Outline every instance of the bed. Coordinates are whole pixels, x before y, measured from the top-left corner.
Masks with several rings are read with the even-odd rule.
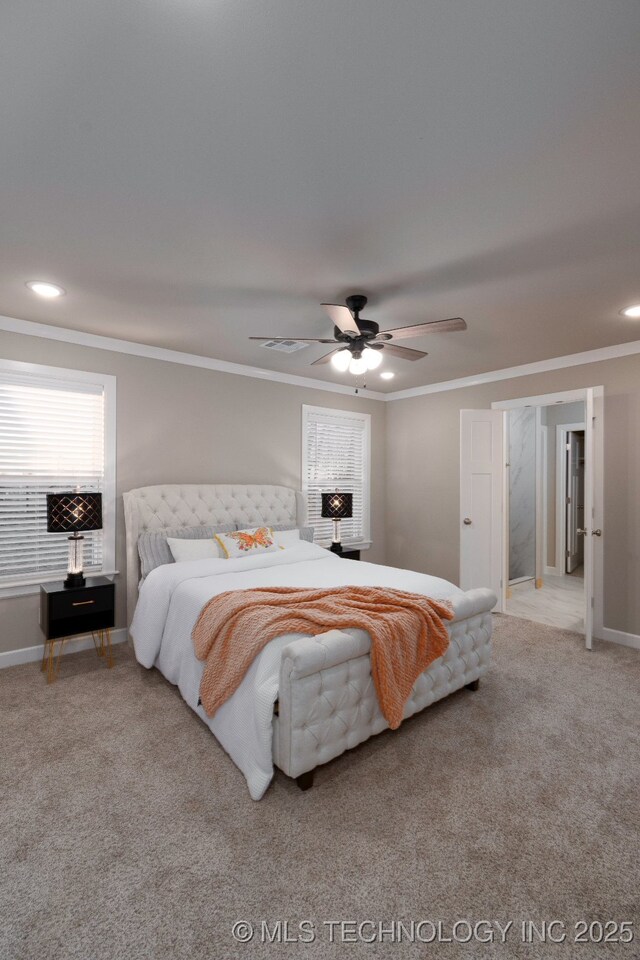
[[[145,668],[157,667],[170,682],[177,685],[186,702],[208,726],[246,778],[251,796],[260,800],[271,781],[276,766],[306,790],[312,783],[314,769],[389,727],[377,702],[370,669],[368,634],[362,630],[330,631],[314,637],[292,634],[272,640],[257,657],[237,692],[209,719],[198,700],[203,664],[196,659],[190,634],[203,606],[212,596],[230,590],[267,586],[328,587],[349,584],[391,587],[450,601],[455,617],[446,625],[451,639],[447,652],[418,677],[404,712],[405,719],[464,686],[475,690],[490,664],[492,624],[491,611],[496,602],[495,594],[485,589],[463,592],[447,581],[414,572],[343,558],[303,539],[276,553],[233,559],[211,559],[161,564],[142,579],[137,544],[141,535],[209,525],[237,529],[265,524],[277,528],[304,528],[306,512],[305,498],[298,490],[276,485],[159,485],[136,489],[124,494],[127,560],[127,596],[130,631],[137,659]]]

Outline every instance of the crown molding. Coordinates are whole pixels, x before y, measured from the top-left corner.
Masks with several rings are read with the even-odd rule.
[[[0,331],[15,333],[140,357],[191,366],[237,375],[350,396],[355,395],[353,387],[192,354],[36,322],[0,316]],[[637,340],[478,374],[388,393],[365,390],[357,395],[367,399],[389,402],[511,379],[587,364],[640,354],[640,340]]]
[[[445,381],[394,392],[384,395],[385,401],[393,401],[464,388],[562,369],[568,367],[588,364],[640,354],[640,340],[638,340],[563,356],[542,360],[453,380]]]
[[[160,347],[133,342],[51,325],[4,316],[0,316],[0,331],[47,339],[124,354],[190,366],[279,383],[345,395],[354,396],[354,387],[265,369],[182,352]],[[366,389],[359,392],[358,396],[368,399],[383,401],[388,398],[385,394]]]

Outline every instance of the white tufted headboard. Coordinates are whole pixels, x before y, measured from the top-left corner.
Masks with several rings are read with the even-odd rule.
[[[197,484],[150,485],[123,494],[126,532],[127,590],[127,616],[130,624],[137,599],[140,571],[137,544],[140,533],[151,530],[159,530],[202,525],[234,524],[239,528],[264,524],[272,525],[291,524],[304,527],[306,516],[306,500],[301,492],[287,487],[274,485],[240,484],[201,485]]]

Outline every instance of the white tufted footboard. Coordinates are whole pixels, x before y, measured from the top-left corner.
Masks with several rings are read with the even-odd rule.
[[[388,724],[380,710],[370,670],[370,639],[364,631],[354,631],[354,636],[338,631],[331,631],[318,636],[294,641],[283,650],[279,686],[279,709],[273,725],[273,756],[275,765],[292,777],[299,777],[387,728]],[[491,611],[496,602],[495,594],[486,588],[467,592],[453,601],[455,618],[447,624],[451,642],[445,654],[431,665],[417,680],[404,712],[405,719],[434,702],[480,678],[488,669],[491,651],[492,619]]]

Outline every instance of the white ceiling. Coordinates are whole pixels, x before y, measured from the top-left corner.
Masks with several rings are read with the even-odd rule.
[[[328,349],[319,345],[287,356],[248,342],[247,335],[326,336],[331,328],[318,303],[362,291],[371,297],[365,315],[385,328],[459,315],[468,321],[468,332],[402,341],[431,355],[415,364],[384,358],[397,377],[386,383],[371,373],[368,385],[377,390],[395,390],[640,338],[640,322],[619,317],[621,307],[640,300],[640,7],[638,0],[169,0],[22,1],[3,5],[0,36],[0,314],[351,384],[353,377],[307,364]],[[59,302],[37,300],[23,285],[28,279],[53,280],[69,291]]]

